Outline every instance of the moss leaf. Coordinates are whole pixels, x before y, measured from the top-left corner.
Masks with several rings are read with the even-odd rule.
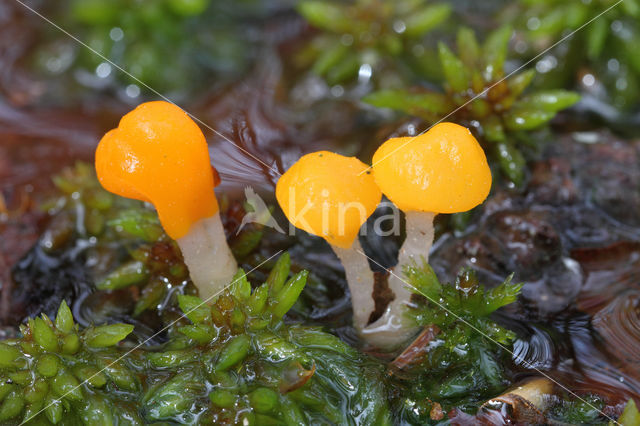
[[[101,348],[115,345],[128,336],[133,331],[134,327],[133,325],[125,324],[112,324],[108,325],[104,325],[88,329],[84,334],[85,342],[89,347],[96,348]]]
[[[451,12],[451,6],[443,3],[428,6],[411,14],[405,21],[407,37],[414,38],[419,37],[441,24],[448,18]]]
[[[344,32],[348,32],[351,28],[350,21],[346,7],[325,1],[316,1],[310,0],[300,2],[297,6],[298,12],[313,25],[319,28],[333,32],[339,33]]]
[[[446,80],[449,85],[454,92],[462,92],[468,88],[468,78],[466,68],[462,61],[443,43],[439,42],[438,47],[439,56]]]
[[[180,308],[188,319],[194,324],[198,324],[206,322],[211,318],[211,311],[208,305],[199,298],[195,296],[183,295],[178,295],[178,301]]]

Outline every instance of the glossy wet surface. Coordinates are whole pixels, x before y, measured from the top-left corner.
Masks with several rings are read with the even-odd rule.
[[[574,392],[592,392],[605,396],[612,407],[633,396],[640,398],[640,161],[640,141],[624,140],[599,129],[574,130],[567,122],[554,134],[539,137],[545,144],[541,158],[531,164],[531,175],[524,190],[497,187],[483,207],[472,214],[469,228],[462,233],[451,232],[447,218],[441,218],[442,230],[430,260],[442,281],[452,280],[463,265],[475,268],[486,285],[498,284],[515,271],[515,281],[525,281],[522,299],[496,316],[500,322],[517,332],[519,338],[514,347],[515,379],[530,365],[547,372]],[[2,70],[0,108],[0,279],[3,288],[0,309],[5,327],[14,325],[17,317],[55,309],[61,297],[76,300],[75,312],[85,319],[96,313],[96,304],[112,302],[90,298],[91,281],[75,257],[52,259],[37,250],[29,252],[48,219],[35,205],[49,193],[51,175],[78,160],[92,161],[93,151],[102,132],[117,125],[117,117],[132,107],[106,94],[64,108],[38,101],[43,81],[36,80],[21,69],[20,57],[33,41],[24,35],[24,23],[35,26],[42,24],[5,4],[0,7],[0,66]],[[283,49],[306,30],[303,25],[286,15],[276,17],[286,23],[271,32],[273,41],[256,60],[256,65],[244,77],[198,97],[183,106],[221,134],[204,129],[209,141],[212,160],[224,181],[219,190],[237,197],[246,185],[269,197],[279,174],[304,153],[320,149],[338,150],[368,161],[372,151],[393,129],[376,129],[376,117],[359,109],[348,96],[323,98],[328,88],[311,78],[297,82],[287,96],[286,68],[274,50]],[[293,316],[324,325],[354,345],[358,343],[350,323],[350,309],[341,267],[324,241],[303,235],[296,240],[268,232],[259,251],[265,257],[280,249],[289,249],[297,267],[311,269],[313,278]],[[386,266],[393,266],[399,239],[370,236],[364,240],[365,251]],[[30,283],[29,288],[11,289],[8,266]],[[317,100],[296,98],[296,93],[318,92]]]

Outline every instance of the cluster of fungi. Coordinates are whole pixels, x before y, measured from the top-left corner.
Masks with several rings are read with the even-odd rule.
[[[451,123],[440,123],[417,137],[391,138],[379,147],[370,167],[356,158],[325,151],[304,155],[281,176],[276,187],[276,197],[284,213],[293,225],[328,242],[343,264],[352,300],[354,326],[366,341],[378,347],[394,347],[410,338],[417,331],[407,322],[404,310],[410,301],[411,289],[403,278],[404,267],[426,261],[434,238],[433,221],[435,214],[467,211],[483,202],[491,189],[491,173],[483,150],[467,128]],[[192,279],[204,300],[211,299],[231,282],[238,266],[227,244],[214,191],[218,175],[210,163],[208,147],[202,132],[184,111],[170,103],[159,101],[142,104],[124,116],[118,127],[104,135],[96,151],[96,168],[100,182],[107,190],[119,195],[152,203],[167,234],[178,242]],[[400,250],[397,265],[390,271],[389,284],[393,297],[381,317],[369,324],[374,308],[374,275],[358,240],[360,229],[380,203],[383,194],[405,213],[406,238]]]

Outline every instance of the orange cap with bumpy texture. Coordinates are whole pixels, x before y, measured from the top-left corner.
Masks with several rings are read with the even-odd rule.
[[[373,167],[375,179],[384,194],[403,211],[419,211],[437,213],[451,213],[467,211],[483,202],[489,193],[493,181],[484,151],[468,129],[453,123],[440,123],[422,135],[415,137],[392,138],[379,147],[373,158]]]
[[[99,181],[106,190],[122,196],[150,202],[155,206],[164,229],[171,238],[178,239],[187,234],[192,224],[199,220],[217,213],[219,209],[214,192],[214,174],[210,162],[207,143],[201,130],[183,110],[168,102],[158,101],[141,104],[122,118],[118,127],[105,134],[97,147],[95,162]]]
[[[322,237],[335,246],[349,248],[357,236],[359,229],[376,208],[380,201],[382,195],[366,165],[354,157],[347,157],[327,151],[320,151],[303,156],[284,174],[280,177],[276,187],[276,197],[286,216],[293,225],[315,235]]]

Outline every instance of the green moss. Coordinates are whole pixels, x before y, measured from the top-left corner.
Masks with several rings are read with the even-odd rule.
[[[209,306],[195,296],[179,295],[179,305],[185,316],[168,325],[169,341],[161,347],[119,345],[133,330],[133,325],[111,324],[81,329],[73,320],[70,309],[63,302],[53,323],[45,316],[29,320],[21,329],[22,338],[0,342],[0,418],[4,424],[16,424],[26,420],[41,424],[140,424],[144,422],[173,421],[180,423],[243,423],[244,419],[255,424],[352,424],[355,418],[367,424],[390,424],[390,419],[385,394],[382,364],[362,355],[336,337],[324,332],[320,328],[284,323],[281,318],[295,302],[306,281],[306,270],[290,276],[289,255],[283,255],[266,282],[254,290],[241,270],[227,290]]]
[[[442,284],[428,264],[407,268],[405,274],[415,293],[424,298],[407,313],[418,325],[435,327],[435,337],[424,347],[415,348],[421,355],[414,358],[395,375],[397,385],[407,390],[394,400],[397,410],[413,422],[424,422],[430,420],[430,412],[436,402],[447,411],[455,406],[474,413],[480,404],[506,388],[509,383],[504,366],[507,362],[509,353],[504,348],[511,350],[511,345],[515,337],[514,333],[491,320],[490,315],[499,308],[515,301],[521,289],[522,284],[512,284],[509,279],[497,287],[486,289],[480,284],[472,270],[462,270],[454,284]],[[412,377],[406,382],[405,377]]]
[[[557,67],[545,73],[541,83],[571,85],[579,78],[586,65],[594,76],[606,86],[605,99],[620,108],[627,108],[635,106],[640,92],[640,61],[637,54],[640,43],[640,4],[637,0],[625,0],[618,3],[606,0],[556,2],[545,0],[521,0],[515,2],[502,13],[502,19],[509,22],[515,22],[522,39],[528,42],[530,54],[537,53],[550,46],[571,32],[576,31],[575,35],[563,42],[562,48],[552,50],[551,54],[556,56],[558,63]],[[603,96],[597,92],[593,92],[598,96]]]
[[[127,90],[127,96],[137,97],[136,91],[144,95],[154,95],[153,91],[180,97],[190,93],[210,81],[212,74],[218,79],[234,79],[246,69],[252,50],[246,32],[248,21],[242,13],[237,13],[220,3],[209,0],[140,0],[134,3],[123,0],[70,0],[48,10],[65,29],[88,45],[91,49],[75,49],[72,41],[58,31],[43,34],[43,41],[33,53],[33,66],[44,75],[52,75],[59,78],[70,71],[83,74],[80,84],[87,82],[87,89],[108,88],[124,94],[126,86],[133,84],[138,87],[132,92]],[[255,2],[239,2],[244,3],[243,12],[256,8]],[[68,85],[76,91],[64,93],[67,98],[77,91],[77,80]],[[121,72],[117,67],[124,69],[126,73]]]
[[[44,204],[43,208],[51,213],[52,219],[40,240],[39,246],[50,255],[63,257],[71,253],[86,257],[94,267],[88,270],[98,291],[117,292],[137,287],[136,291],[128,297],[136,297],[130,315],[138,317],[149,311],[163,311],[167,308],[174,309],[176,301],[168,296],[178,288],[192,294],[198,293],[189,278],[188,271],[176,242],[168,237],[161,226],[156,212],[148,205],[139,201],[119,197],[104,190],[99,183],[92,166],[78,162],[73,168],[67,168],[53,179],[60,194]],[[230,245],[238,259],[242,260],[254,253],[262,238],[261,225],[251,224],[230,238]],[[236,209],[232,213],[241,215],[244,211]]]
[[[604,401],[599,397],[592,395],[587,395],[579,399],[574,397],[565,399],[560,401],[551,408],[548,417],[556,421],[569,424],[599,424],[603,425],[607,423],[605,418],[601,416],[601,412],[605,405]]]
[[[284,324],[281,317],[294,304],[306,282],[307,271],[300,272],[289,278],[289,256],[284,254],[278,261],[266,282],[252,291],[243,273],[237,275],[229,289],[210,306],[193,296],[179,296],[180,306],[191,323],[181,327],[162,352],[148,354],[155,368],[173,372],[152,389],[142,406],[148,420],[176,420],[183,414],[183,406],[200,407],[201,421],[220,423],[231,421],[241,412],[246,411],[257,416],[268,416],[260,421],[276,422],[300,415],[305,423],[327,422],[345,424],[360,416],[371,424],[383,424],[389,421],[381,380],[382,367],[364,357],[335,337],[323,332],[319,328]],[[175,391],[182,388],[194,390],[186,395],[183,391],[178,407]],[[192,385],[197,380],[205,380],[207,387],[196,389]]]
[[[24,422],[40,422],[57,424],[63,420],[67,424],[84,420],[92,424],[109,424],[124,420],[128,416],[136,423],[142,423],[135,411],[117,410],[116,406],[129,404],[141,387],[138,376],[128,359],[120,359],[120,352],[115,346],[132,332],[133,326],[122,324],[114,324],[80,330],[73,322],[70,308],[63,301],[54,323],[45,316],[29,320],[27,324],[20,326],[22,337],[0,343],[0,420],[5,424]],[[111,367],[102,371],[105,357],[110,359]],[[117,378],[111,373],[117,370],[122,372]],[[91,422],[98,415],[102,423]],[[70,346],[69,341],[77,342]]]
[[[419,41],[425,34],[444,23],[451,13],[451,7],[444,3],[432,3],[425,1],[400,0],[389,2],[378,0],[358,0],[352,3],[329,2],[312,0],[305,0],[298,3],[297,11],[308,20],[310,24],[322,31],[299,55],[298,61],[309,66],[313,72],[325,78],[329,84],[345,83],[355,79],[361,66],[368,65],[371,72],[377,72],[380,68],[387,67],[397,72],[398,68],[395,63],[402,60],[402,55],[408,51],[412,43]]]

